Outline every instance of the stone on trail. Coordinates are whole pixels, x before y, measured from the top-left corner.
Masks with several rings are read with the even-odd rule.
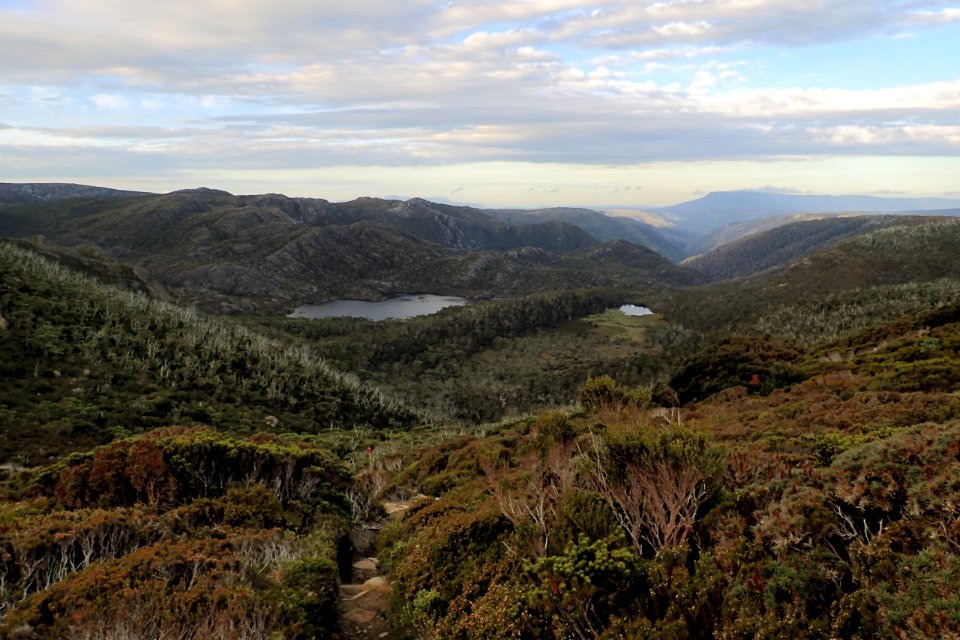
[[[376,570],[378,566],[378,558],[366,558],[361,560],[360,560],[353,563],[352,568],[359,570]]]

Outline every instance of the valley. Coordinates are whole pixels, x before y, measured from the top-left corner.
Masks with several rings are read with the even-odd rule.
[[[835,198],[728,192],[647,213],[646,221],[586,209],[488,210],[409,199],[342,202],[197,189],[161,194],[83,186],[4,184],[0,197],[0,638],[230,637],[235,638],[936,638],[960,635],[960,308],[960,224],[955,201]],[[437,305],[407,318],[314,315],[307,306],[334,303]],[[366,578],[353,564],[377,557],[376,601],[365,626],[341,615]],[[403,518],[389,517],[387,503],[404,505]],[[628,316],[623,304],[650,311]]]

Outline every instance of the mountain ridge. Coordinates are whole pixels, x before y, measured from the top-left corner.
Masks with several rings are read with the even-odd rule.
[[[346,202],[332,202],[321,198],[289,197],[281,194],[235,195],[219,189],[200,187],[158,194],[67,183],[0,183],[0,205],[11,207],[45,204],[54,206],[65,201],[86,200],[90,207],[104,206],[104,202],[155,197],[181,197],[189,200],[234,199],[246,206],[272,205],[305,224],[317,225],[322,221],[348,223],[371,219],[439,244],[464,249],[487,249],[504,250],[529,245],[562,252],[579,250],[590,244],[590,239],[601,242],[624,239],[646,247],[676,262],[747,235],[803,219],[841,215],[896,214],[960,215],[960,199],[943,198],[797,194],[747,190],[719,191],[673,205],[630,209],[631,215],[612,215],[601,209],[579,207],[513,208],[489,208],[434,202],[418,197],[403,200],[362,196]],[[9,225],[0,220],[0,233],[9,232]],[[642,212],[660,223],[643,220]],[[543,237],[553,244],[545,247]],[[552,226],[536,227],[549,222]]]
[[[277,195],[235,196],[222,191],[198,189],[120,200],[83,199],[6,207],[0,219],[0,233],[18,237],[41,235],[47,243],[94,247],[93,253],[130,264],[147,283],[156,282],[179,300],[231,312],[257,308],[277,310],[340,297],[375,299],[398,293],[427,292],[483,297],[523,293],[550,288],[654,284],[686,284],[704,280],[691,270],[673,265],[650,249],[639,249],[631,257],[632,265],[617,265],[608,256],[601,271],[577,253],[602,244],[577,226],[560,220],[513,226],[473,208],[434,204],[417,198],[403,202],[364,198],[342,203]]]
[[[0,183],[0,204],[27,202],[45,202],[81,198],[130,198],[153,194],[146,192],[123,190],[72,183]]]

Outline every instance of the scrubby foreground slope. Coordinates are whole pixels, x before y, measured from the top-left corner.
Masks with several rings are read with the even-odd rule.
[[[582,389],[583,412],[545,415],[511,425],[492,438],[468,439],[424,451],[394,482],[416,484],[443,497],[416,508],[385,537],[396,587],[395,619],[415,637],[512,638],[628,637],[647,638],[939,638],[960,635],[960,600],[955,587],[960,573],[960,307],[952,307],[930,315],[909,318],[809,352],[779,348],[746,339],[701,354],[702,376],[687,383],[716,392],[697,403],[671,409],[648,409],[649,391],[622,388],[609,379],[593,379]]]
[[[330,454],[306,445],[285,443],[276,438],[234,439],[203,429],[159,429],[145,437],[120,441],[94,453],[78,454],[26,476],[27,486],[0,507],[0,637],[87,640],[98,638],[229,638],[245,640],[279,637],[294,639],[327,638],[337,629],[338,550],[349,523],[350,505],[344,494],[350,483],[350,472]]]

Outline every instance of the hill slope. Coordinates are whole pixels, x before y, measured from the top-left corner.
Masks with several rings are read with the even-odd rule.
[[[652,250],[659,254],[672,260],[677,260],[684,255],[683,243],[678,239],[653,226],[632,218],[609,216],[595,210],[575,208],[550,208],[531,210],[485,210],[489,214],[513,224],[524,225],[549,221],[561,221],[574,224],[602,242],[618,240],[625,240]]]
[[[695,368],[705,383],[730,374],[727,388],[686,406],[651,410],[644,389],[622,387],[609,378],[592,378],[581,390],[582,408],[518,420],[485,437],[463,438],[418,452],[393,483],[427,488],[438,498],[415,505],[403,520],[384,532],[398,608],[422,636],[442,636],[454,629],[460,638],[567,637],[713,638],[720,637],[817,638],[938,638],[960,634],[955,584],[960,567],[957,502],[960,473],[960,384],[960,306],[911,317],[812,352],[778,347],[772,340],[746,338],[728,341]],[[768,372],[778,366],[802,369],[800,376],[769,387]],[[471,594],[470,606],[462,605],[464,592]]]
[[[723,335],[734,331],[769,333],[804,343],[817,342],[875,322],[957,301],[960,293],[960,220],[955,218],[897,217],[891,223],[861,235],[851,237],[787,266],[744,277],[732,282],[722,282],[657,296],[651,302],[672,321],[708,334]]]
[[[331,369],[308,349],[280,343],[231,323],[210,319],[190,310],[103,285],[37,255],[0,242],[0,379],[3,437],[0,441],[0,462],[20,455],[21,461],[40,462],[73,450],[106,442],[118,435],[173,423],[198,422],[241,433],[270,430],[315,433],[333,428],[410,426],[416,419],[414,413],[377,391]]]
[[[86,198],[107,199],[117,199],[137,197],[151,194],[144,192],[118,190],[108,188],[68,183],[0,183],[0,204],[50,202],[65,200]]]
[[[837,243],[846,238],[864,233],[896,222],[897,218],[874,216],[859,216],[850,218],[832,218],[795,222],[778,226],[770,230],[752,234],[722,245],[706,253],[684,260],[683,264],[699,270],[715,279],[726,279],[744,276],[770,268],[785,266],[805,256]]]

